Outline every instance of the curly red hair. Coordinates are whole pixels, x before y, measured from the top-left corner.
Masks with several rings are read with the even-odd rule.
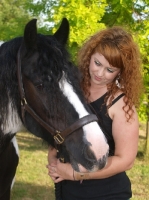
[[[89,67],[90,61],[92,54],[97,52],[103,55],[112,66],[120,69],[120,76],[118,80],[119,88],[114,80],[111,84],[107,86],[108,90],[107,95],[104,102],[107,102],[107,99],[110,99],[110,105],[114,97],[114,95],[120,90],[125,93],[124,101],[126,105],[122,108],[125,111],[128,122],[130,120],[133,114],[133,104],[138,108],[140,101],[140,97],[142,93],[143,86],[141,70],[141,62],[139,49],[137,45],[134,41],[132,35],[120,27],[113,27],[101,31],[90,37],[90,39],[83,45],[78,54],[78,65],[82,73],[81,85],[85,95],[88,98],[90,94],[89,92],[90,84],[90,80]]]

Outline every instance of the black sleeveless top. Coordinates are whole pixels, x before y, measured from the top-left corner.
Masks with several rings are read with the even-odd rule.
[[[83,180],[82,184],[80,181],[67,181],[69,180],[62,181],[62,200],[128,200],[132,195],[131,189],[131,185],[130,181],[125,172],[124,172],[117,174],[108,178],[103,179]],[[93,109],[95,112],[99,119],[99,124],[103,131],[108,142],[110,150],[109,151],[109,156],[115,155],[114,154],[115,147],[114,143],[114,140],[112,134],[112,121],[108,114],[107,109],[107,107],[104,102],[104,99],[106,95],[105,93],[104,95],[95,101],[91,103],[90,104]],[[122,94],[119,96],[113,101],[111,106],[119,100],[125,94]]]

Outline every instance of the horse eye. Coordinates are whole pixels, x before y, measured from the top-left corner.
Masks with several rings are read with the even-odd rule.
[[[43,88],[43,83],[41,83],[35,86],[37,89],[42,90]]]

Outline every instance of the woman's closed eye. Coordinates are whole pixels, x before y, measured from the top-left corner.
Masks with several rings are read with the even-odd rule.
[[[107,71],[111,73],[115,72],[114,71],[113,69],[109,68],[107,68]]]
[[[105,67],[109,73],[112,73],[116,70],[114,69],[109,66],[110,67]],[[103,66],[98,60],[94,60],[95,65],[99,67],[99,66]]]
[[[96,65],[97,66],[101,66],[102,64],[98,61],[95,60],[94,62]]]

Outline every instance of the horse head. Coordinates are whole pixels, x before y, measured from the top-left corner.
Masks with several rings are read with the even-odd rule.
[[[21,102],[22,106],[22,115],[21,117],[25,125],[30,132],[48,142],[48,144],[58,149],[60,158],[64,158],[65,162],[70,162],[76,171],[94,171],[103,168],[106,164],[108,153],[108,145],[104,135],[96,120],[96,118],[89,109],[79,85],[80,74],[76,66],[74,66],[65,47],[69,34],[69,22],[64,18],[59,28],[54,35],[43,35],[37,33],[36,23],[36,19],[32,19],[26,26],[24,31],[24,35],[18,54],[17,69]]]

